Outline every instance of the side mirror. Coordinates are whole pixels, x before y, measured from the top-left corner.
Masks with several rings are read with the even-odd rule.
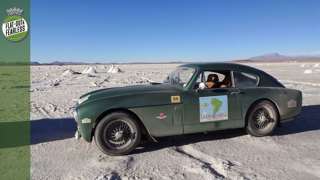
[[[199,83],[199,90],[203,90],[207,87],[206,86],[204,82],[200,82],[202,83]]]

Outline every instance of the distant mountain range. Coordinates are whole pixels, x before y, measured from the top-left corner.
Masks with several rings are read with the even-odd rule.
[[[290,56],[284,55],[277,53],[269,53],[271,54],[266,54],[258,56],[255,56],[248,59],[241,60],[237,60],[237,61],[244,62],[292,62],[296,61],[298,62],[302,61],[305,62],[309,62],[320,61],[320,55],[308,55]]]
[[[91,63],[79,62],[69,62],[55,61],[47,63],[42,63],[35,61],[31,61],[30,64],[33,65],[80,65],[85,64],[89,64]],[[95,64],[99,64],[97,63],[92,63]]]
[[[96,64],[96,65],[101,64],[180,64],[185,63],[187,62],[180,61],[164,62],[142,62],[144,61],[138,62],[134,62],[120,63],[122,62],[116,63],[109,62],[103,63],[99,63],[91,62],[93,63],[83,62],[67,62],[57,61],[46,63],[42,63],[35,61],[31,61],[30,64],[33,65],[77,65]]]
[[[270,53],[268,54],[261,55],[259,56],[255,56],[247,59],[237,60],[233,60],[233,62],[283,62],[296,62],[294,61],[301,62],[320,62],[320,54],[318,55],[308,55],[290,56],[284,55],[277,53]],[[30,65],[74,65],[95,64],[140,64],[169,63],[175,64],[188,63],[186,62],[181,61],[163,62],[142,62],[122,63],[110,63],[112,62],[106,63],[102,63],[74,62],[68,62],[56,61],[49,63],[40,63],[36,61],[32,61]]]

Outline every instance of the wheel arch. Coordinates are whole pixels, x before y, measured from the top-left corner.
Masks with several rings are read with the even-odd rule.
[[[253,102],[251,104],[247,110],[245,114],[245,128],[247,125],[249,113],[253,108],[255,105],[263,101],[267,101],[271,103],[275,108],[278,118],[278,125],[279,123],[281,115],[280,117],[279,105],[276,102],[269,98],[261,98],[257,100],[256,100]]]
[[[141,128],[142,131],[141,132],[143,137],[149,138],[153,140],[153,141],[157,141],[156,140],[153,136],[152,137],[149,131],[143,123],[140,117],[135,113],[126,108],[113,108],[115,109],[111,109],[107,110],[100,114],[93,125],[92,133],[91,138],[92,136],[93,138],[96,127],[103,118],[109,114],[116,112],[122,112],[127,114],[133,117],[137,122]]]

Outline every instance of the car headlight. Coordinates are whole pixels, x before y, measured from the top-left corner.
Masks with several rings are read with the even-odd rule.
[[[86,101],[87,101],[90,96],[91,95],[86,95],[88,96],[83,97],[78,100],[78,104],[80,104]]]

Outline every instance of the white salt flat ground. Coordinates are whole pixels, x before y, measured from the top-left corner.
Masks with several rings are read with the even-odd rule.
[[[94,78],[83,74],[62,73],[69,69],[73,71],[82,72],[88,65],[66,66],[31,66],[31,103],[32,135],[31,158],[32,166],[31,171],[33,179],[72,179],[83,180],[116,178],[129,179],[289,179],[320,179],[320,90],[320,67],[313,63],[262,63],[260,64],[247,64],[266,71],[284,83],[287,87],[302,90],[304,98],[304,109],[296,121],[287,123],[277,129],[274,136],[259,138],[255,138],[245,134],[242,130],[235,130],[174,137],[161,138],[159,143],[147,143],[130,155],[119,157],[110,157],[99,152],[94,143],[89,144],[81,140],[77,141],[73,137],[75,126],[71,114],[71,110],[76,100],[80,95],[89,91],[106,87],[123,86],[134,84],[148,83],[149,80],[158,81],[164,79],[168,73],[178,65],[172,64],[146,64],[124,65],[118,66],[124,73],[107,73],[110,66],[106,65],[91,66],[98,72]],[[305,73],[307,69],[309,73]]]

